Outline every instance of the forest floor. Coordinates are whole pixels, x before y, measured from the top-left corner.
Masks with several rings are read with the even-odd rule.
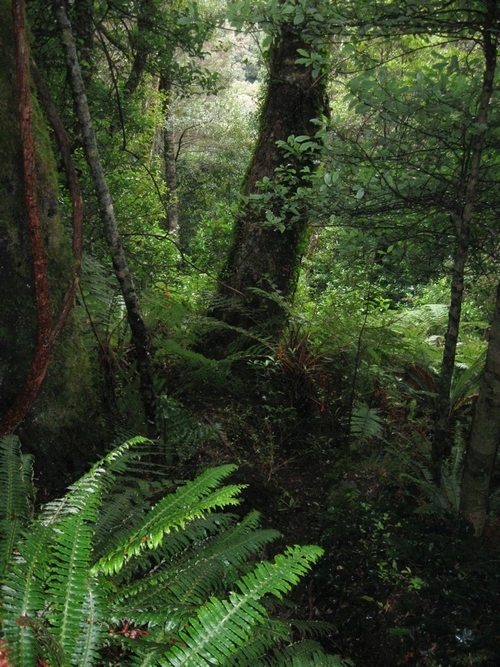
[[[319,544],[326,552],[311,578],[300,585],[293,594],[296,607],[292,614],[301,619],[328,621],[333,627],[325,642],[329,651],[351,659],[355,667],[450,667],[458,665],[479,665],[493,667],[500,666],[500,523],[491,524],[483,541],[475,540],[467,527],[435,498],[428,502],[429,489],[404,473],[385,451],[350,452],[331,441],[320,447],[297,447],[297,433],[290,447],[286,437],[269,438],[268,422],[260,421],[247,411],[246,418],[228,419],[228,409],[215,408],[212,402],[197,409],[211,414],[210,421],[218,423],[220,438],[190,461],[198,468],[229,461],[240,465],[229,481],[247,485],[239,511],[243,515],[253,508],[261,512],[263,525],[281,531],[282,537],[265,556],[269,558],[289,544]],[[257,446],[259,429],[269,444]],[[282,419],[277,430],[283,434]]]

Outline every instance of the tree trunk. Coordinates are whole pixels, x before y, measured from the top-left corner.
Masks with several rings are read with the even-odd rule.
[[[442,462],[451,449],[448,440],[448,424],[450,409],[450,397],[460,322],[464,283],[464,273],[467,257],[475,197],[479,176],[484,140],[487,130],[488,110],[493,89],[496,68],[497,46],[497,38],[493,31],[497,18],[497,0],[488,0],[484,22],[483,43],[485,66],[479,109],[477,117],[477,130],[474,138],[470,160],[470,167],[460,212],[454,215],[454,221],[457,231],[458,244],[454,262],[448,323],[443,354],[442,368],[438,384],[437,401],[432,448],[433,471],[435,480],[439,483]]]
[[[136,352],[138,373],[140,380],[141,397],[145,413],[147,435],[153,438],[156,434],[156,400],[149,353],[149,340],[145,324],[139,306],[139,301],[131,273],[127,264],[116,222],[113,202],[106,180],[99,154],[95,132],[92,124],[74,40],[69,20],[64,5],[56,2],[55,13],[58,24],[75,105],[82,132],[84,151],[91,173],[97,197],[102,222],[115,273],[119,282],[127,311],[128,320]]]
[[[75,0],[74,5],[74,22],[76,39],[79,45],[79,49],[81,60],[85,65],[82,74],[86,89],[91,82],[94,72],[94,30],[93,7],[92,0]]]
[[[500,440],[500,282],[497,289],[496,306],[490,333],[486,362],[475,410],[470,441],[466,456],[461,495],[461,511],[464,517],[470,521],[474,527],[476,536],[480,536],[484,529],[488,508],[488,503],[491,477]]]
[[[286,299],[293,293],[298,275],[300,246],[304,242],[308,222],[307,207],[300,197],[300,188],[308,186],[306,171],[314,169],[314,160],[310,153],[300,157],[294,155],[286,156],[276,142],[285,141],[292,135],[314,137],[317,129],[312,120],[321,117],[327,108],[324,78],[314,78],[310,67],[296,64],[299,49],[308,49],[297,28],[285,24],[270,50],[269,77],[266,97],[262,111],[258,142],[246,176],[243,192],[245,199],[235,223],[234,237],[227,267],[221,276],[218,303],[212,310],[212,315],[234,327],[250,329],[257,325],[272,335],[277,335],[283,325],[285,313],[279,299]],[[271,185],[271,196],[269,200],[255,199],[251,196],[266,193],[257,185],[267,178]],[[274,186],[288,189],[283,196],[273,191]],[[218,344],[226,344],[233,337],[229,331],[225,341],[219,340]]]
[[[43,497],[60,491],[82,473],[100,447],[99,419],[94,378],[75,318],[70,314],[58,341],[54,342],[54,324],[68,300],[66,289],[74,279],[71,247],[58,212],[57,170],[45,125],[35,100],[33,100],[33,141],[36,170],[35,193],[29,196],[35,204],[42,230],[36,243],[44,246],[51,307],[42,325],[43,347],[48,341],[51,357],[38,366],[42,375],[33,371],[39,335],[30,229],[23,172],[23,149],[16,109],[17,101],[14,59],[14,31],[9,0],[0,0],[0,163],[0,358],[0,421],[9,432],[19,424],[18,416],[28,410],[17,429],[24,451],[35,454],[37,483]],[[22,400],[22,412],[17,410],[23,385],[37,388],[36,398],[29,390]]]
[[[125,97],[129,98],[135,93],[141,82],[150,52],[150,48],[147,44],[147,35],[154,20],[155,3],[151,0],[140,0],[139,4],[137,22],[137,29],[131,40],[131,45],[134,55],[131,70],[128,78],[124,86]]]
[[[172,95],[173,97],[172,85],[170,81],[162,77],[160,80],[160,90],[164,92],[165,96],[164,110],[165,118],[163,133],[163,151],[165,182],[167,187],[166,206],[166,230],[174,234],[178,234],[179,219],[178,210],[177,181],[176,160],[174,138],[174,127],[172,107]]]

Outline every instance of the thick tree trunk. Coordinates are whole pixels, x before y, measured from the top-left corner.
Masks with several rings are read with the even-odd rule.
[[[258,325],[272,334],[280,332],[284,318],[284,311],[276,296],[285,299],[294,291],[298,274],[300,246],[304,239],[308,223],[307,208],[299,195],[301,187],[308,186],[303,170],[314,170],[314,164],[311,154],[301,159],[293,155],[285,157],[283,149],[278,147],[276,141],[286,141],[292,135],[314,137],[317,129],[312,120],[321,117],[327,108],[324,78],[313,78],[311,68],[296,64],[299,49],[308,49],[297,29],[285,24],[270,50],[269,77],[266,99],[262,108],[259,139],[245,179],[243,194],[247,199],[242,206],[235,224],[234,237],[228,264],[221,277],[219,295],[226,303],[213,308],[212,314],[231,326],[248,329]],[[250,197],[265,193],[257,184],[268,178],[272,187],[289,189],[282,197],[276,193],[266,202]],[[290,206],[295,197],[296,207]],[[279,167],[286,167],[280,174]]]
[[[490,332],[490,336],[486,361],[473,421],[471,437],[466,456],[461,495],[461,512],[473,525],[477,536],[482,535],[487,515],[491,477],[500,440],[500,282],[497,289],[496,307]]]
[[[488,111],[493,89],[496,68],[497,48],[497,37],[493,32],[497,19],[497,0],[488,0],[486,9],[483,42],[485,68],[476,126],[477,130],[473,142],[468,176],[460,212],[454,215],[454,221],[457,231],[458,244],[454,262],[448,323],[445,341],[441,373],[438,385],[437,405],[432,446],[432,455],[434,478],[439,483],[442,462],[450,450],[448,427],[450,408],[450,397],[460,322],[464,283],[464,273],[467,257],[475,197],[483,149],[484,139],[487,131]]]
[[[44,244],[51,310],[44,309],[42,328],[38,329],[33,262],[23,169],[23,149],[16,109],[17,103],[14,57],[14,35],[10,0],[0,0],[0,189],[0,369],[0,416],[3,432],[10,431],[18,425],[20,415],[24,417],[17,429],[24,450],[35,455],[37,482],[43,496],[60,491],[82,473],[99,448],[97,401],[92,372],[76,321],[70,314],[57,342],[54,334],[59,332],[61,309],[68,311],[72,296],[66,289],[74,278],[71,248],[57,209],[57,172],[47,132],[35,99],[33,102],[33,141],[36,166],[36,191],[28,196],[35,203],[41,226],[37,245]],[[50,362],[42,355],[43,364],[32,366],[41,332],[44,350],[48,345],[51,352]],[[30,390],[35,388],[39,390],[35,399]],[[23,385],[28,387],[29,392],[23,393]]]
[[[145,324],[139,306],[139,302],[132,275],[127,264],[116,222],[113,202],[106,180],[99,154],[95,132],[92,123],[74,40],[66,10],[63,4],[55,2],[55,13],[58,24],[75,105],[82,132],[84,151],[92,175],[102,222],[115,273],[119,282],[127,311],[128,320],[137,356],[137,367],[140,379],[141,396],[146,418],[147,434],[152,437],[156,434],[156,400],[149,353],[149,340]]]

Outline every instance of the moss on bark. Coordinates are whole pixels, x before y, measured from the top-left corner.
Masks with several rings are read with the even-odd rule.
[[[13,56],[13,37],[10,0],[0,0],[0,162],[0,334],[0,418],[10,406],[22,387],[35,349],[37,328],[29,230],[24,203],[22,158],[18,125]],[[49,495],[72,481],[95,455],[94,451],[98,433],[97,401],[92,369],[74,316],[70,315],[55,347],[47,375],[34,405],[20,426],[19,431],[25,450],[35,454],[37,477]],[[72,276],[71,242],[59,215],[57,198],[58,188],[56,167],[50,140],[42,114],[34,101],[34,127],[36,150],[39,207],[44,231],[50,285],[53,322],[60,309],[64,295]]]

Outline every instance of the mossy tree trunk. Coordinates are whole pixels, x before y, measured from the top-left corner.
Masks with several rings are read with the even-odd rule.
[[[37,349],[37,313],[29,219],[26,203],[23,168],[23,156],[17,110],[18,100],[14,61],[14,33],[10,0],[0,0],[0,164],[0,304],[0,422],[7,415],[23,390]],[[39,483],[47,493],[59,490],[81,473],[90,459],[94,457],[96,430],[89,421],[97,412],[91,369],[74,317],[70,317],[53,349],[49,368],[40,390],[29,411],[17,429],[25,450],[34,453]],[[37,207],[41,225],[40,241],[44,247],[51,307],[48,326],[57,322],[65,297],[66,290],[74,278],[71,246],[58,212],[57,171],[45,123],[35,102],[33,109],[33,127]]]
[[[222,304],[213,308],[213,315],[231,326],[250,329],[257,325],[274,335],[280,332],[284,319],[284,310],[276,297],[286,299],[293,293],[298,275],[300,248],[305,239],[308,224],[307,201],[301,200],[300,189],[308,186],[307,176],[314,170],[314,153],[305,151],[302,155],[290,154],[277,144],[293,135],[314,137],[318,128],[312,121],[321,117],[327,108],[324,77],[314,77],[311,68],[297,63],[299,49],[311,50],[301,37],[300,30],[292,25],[283,25],[270,50],[267,92],[261,115],[259,137],[243,188],[244,201],[235,223],[234,236],[227,266],[221,277],[219,292]],[[263,190],[259,185],[264,181],[268,184]]]

